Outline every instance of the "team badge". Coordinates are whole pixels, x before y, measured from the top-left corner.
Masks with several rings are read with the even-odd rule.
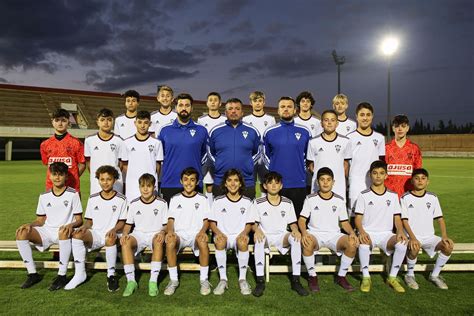
[[[115,205],[114,206],[113,204],[112,209],[114,213],[117,209],[117,206]]]
[[[301,136],[301,133],[295,133],[295,136],[297,140],[300,140]]]
[[[66,207],[67,207],[69,203],[70,202],[66,200],[63,202]]]
[[[285,211],[281,211],[281,217],[285,217],[286,213]]]
[[[194,205],[196,210],[198,210],[198,209],[200,205],[199,203],[195,203],[195,205]]]
[[[243,131],[242,134],[245,139],[248,137],[248,132],[247,131]]]
[[[311,124],[311,130],[314,130],[315,126],[314,124]]]
[[[116,145],[114,144],[110,144],[110,148],[112,152],[116,150]]]
[[[154,209],[153,212],[155,216],[158,214],[158,209]]]
[[[388,206],[392,205],[391,204],[391,200],[386,200],[387,207]]]
[[[244,214],[246,209],[243,207],[241,209],[240,207],[241,214]]]
[[[335,145],[336,152],[339,153],[339,152],[341,148],[341,146],[339,145]]]
[[[350,130],[350,126],[346,126],[346,131],[349,132]]]
[[[373,139],[374,146],[377,146],[378,142],[378,140],[377,139]]]
[[[337,206],[333,205],[332,208],[333,213],[336,212],[337,208]]]
[[[154,148],[154,145],[149,145],[148,148],[150,152],[153,152]]]
[[[264,121],[264,126],[267,126],[268,124],[268,122],[266,121]]]
[[[191,136],[194,137],[194,136],[196,132],[196,130],[194,129],[192,129],[189,131]]]
[[[431,203],[429,202],[427,202],[426,205],[429,210],[431,206]]]
[[[413,154],[412,153],[408,153],[407,156],[407,158],[411,160],[413,158]]]

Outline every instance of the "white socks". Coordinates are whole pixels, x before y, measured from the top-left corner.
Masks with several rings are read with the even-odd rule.
[[[339,269],[338,276],[343,277],[345,277],[348,271],[348,270],[352,263],[354,259],[354,257],[349,257],[344,254],[342,254],[341,259],[340,267]]]
[[[255,242],[254,249],[254,255],[256,272],[256,276],[264,276],[264,267],[265,255],[264,251],[265,239],[261,242]]]
[[[439,276],[440,273],[443,266],[446,264],[450,257],[445,255],[441,252],[438,255],[435,265],[431,274],[431,276],[435,277]]]
[[[151,266],[150,277],[149,281],[152,282],[157,282],[159,274],[161,269],[161,265],[162,265],[161,261],[151,261]]]
[[[360,244],[359,247],[359,259],[363,276],[364,277],[370,277],[369,271],[370,253],[371,255],[370,245],[364,244]]]
[[[62,276],[66,275],[69,261],[72,250],[71,242],[71,238],[66,240],[59,240],[59,266],[58,275]]]
[[[224,250],[216,250],[215,253],[216,260],[219,272],[220,278],[222,280],[226,280],[227,282],[226,266],[227,256],[225,248]]]
[[[117,257],[117,247],[118,246],[115,245],[111,246],[106,246],[105,249],[106,253],[107,273],[107,277],[114,276],[115,274],[115,269]]]
[[[292,265],[292,275],[295,276],[300,276],[301,272],[301,243],[295,240],[293,236],[289,235],[288,240],[291,248],[290,250]]]
[[[407,273],[405,273],[409,276],[414,276],[414,270],[417,260],[417,258],[411,259],[407,257],[406,256],[407,266]]]
[[[316,276],[315,263],[314,255],[310,255],[312,256],[303,256],[303,260],[305,264],[308,274],[310,277],[314,277]]]
[[[17,245],[20,254],[24,263],[29,274],[37,273],[37,272],[33,258],[32,254],[32,250],[31,248],[28,240],[16,240]]]
[[[209,270],[209,266],[200,266],[200,281],[204,281],[208,279]]]
[[[249,256],[249,251],[238,251],[238,255],[239,273],[239,280],[246,280],[246,275],[248,266]]]
[[[170,276],[170,280],[174,281],[178,281],[178,273],[177,266],[173,267],[168,267],[169,275]]]
[[[135,269],[134,264],[127,264],[125,265],[124,266],[124,271],[128,282],[135,281]]]
[[[389,275],[391,277],[396,277],[398,273],[404,258],[405,258],[407,247],[407,245],[399,242],[395,244],[395,250],[392,258],[392,262],[391,269]]]
[[[86,249],[83,240],[73,238],[71,242],[72,246],[72,251],[74,259],[75,269],[75,273],[73,278],[67,284],[64,289],[67,290],[71,290],[75,288],[79,285],[83,283],[87,278],[85,265],[86,253]]]

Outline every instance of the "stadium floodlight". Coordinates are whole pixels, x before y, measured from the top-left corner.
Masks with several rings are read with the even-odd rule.
[[[382,41],[381,48],[382,52],[384,55],[389,57],[393,55],[397,50],[399,46],[399,42],[397,38],[393,37],[387,37]]]
[[[340,66],[344,64],[345,62],[345,58],[346,57],[337,55],[336,50],[333,50],[332,53],[333,58],[337,66],[338,74],[338,94],[342,93],[341,92],[340,75]]]
[[[388,59],[388,73],[387,104],[387,124],[386,128],[387,134],[387,139],[390,139],[391,121],[391,59],[392,57],[398,49],[399,45],[399,40],[395,37],[391,36],[385,38],[382,42],[380,47],[382,52]]]

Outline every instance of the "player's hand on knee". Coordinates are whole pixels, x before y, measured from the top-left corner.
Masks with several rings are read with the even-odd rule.
[[[313,241],[311,237],[312,236],[307,233],[303,235],[302,240],[302,244],[304,248],[311,248],[309,247],[313,246]]]
[[[452,239],[446,237],[442,239],[443,244],[447,250],[448,248],[451,252],[454,247],[454,243]]]
[[[408,243],[408,249],[413,253],[418,253],[420,249],[421,245],[421,243],[416,239],[410,239]]]
[[[177,238],[177,237],[176,233],[172,232],[167,234],[166,233],[165,239],[164,237],[165,243],[169,244],[170,243],[176,242]]]
[[[113,229],[112,229],[106,233],[106,238],[114,240],[118,237],[117,236],[116,231]]]
[[[127,234],[128,235],[123,235],[120,239],[120,243],[121,245],[125,245],[126,243],[130,238],[131,237]]]
[[[242,233],[237,236],[237,240],[241,242],[242,243],[247,243],[248,245],[249,239],[248,235],[246,235],[246,234],[242,232]]]
[[[408,242],[408,239],[404,232],[398,232],[396,235],[396,241],[400,243],[405,244]]]
[[[265,234],[263,232],[259,227],[255,232],[254,237],[256,242],[263,242],[264,238],[265,238]]]
[[[72,233],[74,230],[72,226],[72,224],[68,224],[60,227],[59,232],[60,234],[64,234],[64,236],[69,237],[71,237]]]
[[[369,244],[369,245],[371,244],[371,240],[369,235],[365,232],[361,232],[359,235],[359,240],[361,244]]]
[[[78,228],[75,230],[75,234],[76,232],[79,236],[80,235],[84,234],[87,230],[88,229],[84,226],[82,226]]]
[[[24,230],[27,234],[30,233],[31,229],[31,224],[24,224],[22,225],[16,230],[16,234],[21,234]]]
[[[166,232],[164,231],[160,231],[159,233],[155,234],[154,239],[154,241],[161,244],[164,243],[166,236]]]
[[[356,235],[357,234],[353,233],[348,236],[349,245],[352,247],[357,248],[359,247],[359,240]]]
[[[296,241],[296,242],[300,242],[301,240],[301,233],[298,231],[293,231],[292,230],[291,235]]]
[[[196,241],[199,243],[204,243],[208,241],[208,237],[206,233],[205,232],[201,232],[196,235]]]

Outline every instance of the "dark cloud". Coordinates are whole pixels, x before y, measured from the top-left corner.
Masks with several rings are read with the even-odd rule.
[[[0,77],[0,83],[9,83],[9,81],[4,78]]]
[[[217,1],[216,7],[216,11],[218,15],[221,15],[225,17],[238,17],[241,10],[251,2],[250,0],[219,0],[221,1]]]
[[[202,32],[207,33],[209,32],[209,28],[211,25],[211,23],[207,20],[201,20],[199,21],[195,21],[190,23],[189,26],[189,31],[193,33]]]
[[[243,91],[248,91],[251,87],[252,89],[252,85],[247,83],[248,84],[245,84],[233,87],[225,90],[220,93],[223,95],[231,95],[235,93]]]
[[[248,19],[247,19],[240,22],[236,25],[234,27],[230,28],[230,32],[232,33],[236,33],[241,34],[248,35],[254,32],[254,29],[252,24],[250,20]]]
[[[274,22],[269,23],[265,28],[265,31],[272,34],[272,35],[279,34],[283,32],[289,28],[287,24],[273,21]]]
[[[237,40],[226,42],[215,42],[208,44],[208,53],[212,55],[219,56],[226,56],[230,54],[246,52],[263,51],[271,48],[275,40],[275,37],[266,36],[268,37],[255,38],[257,37],[247,37]]]

